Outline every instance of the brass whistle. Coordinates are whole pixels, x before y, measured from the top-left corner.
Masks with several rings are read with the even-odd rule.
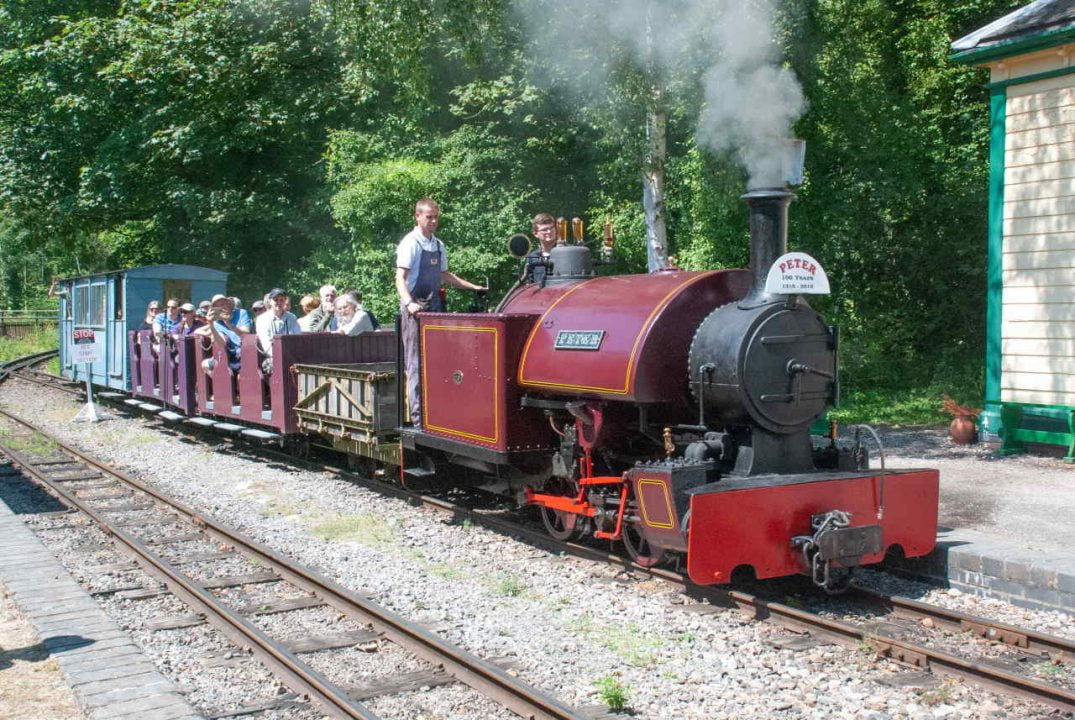
[[[556,220],[557,234],[557,244],[565,244],[567,241],[567,219],[561,217]]]
[[[576,217],[571,220],[572,226],[572,233],[575,244],[583,244],[584,240],[584,223],[580,218]]]
[[[607,218],[603,227],[603,243],[605,247],[612,248],[615,242],[612,220]]]

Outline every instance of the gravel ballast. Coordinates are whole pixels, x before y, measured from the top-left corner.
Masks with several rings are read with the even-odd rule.
[[[0,405],[57,433],[60,437],[174,495],[179,499],[405,616],[426,623],[445,638],[482,657],[514,659],[514,671],[525,680],[577,707],[600,704],[621,687],[636,718],[827,718],[928,720],[934,718],[1055,718],[1047,709],[957,683],[927,683],[927,687],[895,687],[881,683],[905,672],[892,663],[876,660],[871,653],[824,645],[798,651],[784,650],[772,644],[790,635],[775,626],[748,621],[733,610],[700,616],[670,585],[655,580],[639,580],[613,567],[554,555],[478,527],[452,524],[445,515],[411,506],[331,476],[215,451],[211,444],[188,442],[148,420],[115,416],[98,424],[70,422],[78,408],[70,396],[12,379],[0,388]],[[1058,613],[1038,612],[880,575],[889,591],[1051,633],[1073,636],[1071,617]],[[465,688],[447,687],[425,690],[420,705],[430,718],[486,718],[465,704]],[[183,686],[182,659],[161,647],[155,661]],[[137,636],[138,642],[151,648],[167,645],[170,631]],[[374,708],[389,715],[394,700],[386,700]],[[912,448],[902,447],[898,455],[913,458]]]

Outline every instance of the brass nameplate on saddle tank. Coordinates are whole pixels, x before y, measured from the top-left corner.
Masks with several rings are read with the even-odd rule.
[[[596,351],[600,349],[605,330],[560,330],[557,334],[554,346],[555,350],[583,350]]]

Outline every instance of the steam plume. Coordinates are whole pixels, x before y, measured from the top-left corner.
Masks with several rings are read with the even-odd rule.
[[[569,80],[570,90],[590,99],[606,95],[610,73],[623,53],[665,88],[688,81],[700,82],[702,102],[696,133],[700,145],[717,152],[731,151],[747,169],[752,187],[780,185],[783,177],[782,159],[783,139],[791,136],[791,126],[805,108],[801,88],[793,73],[782,66],[779,48],[773,41],[775,0],[512,0],[542,57],[552,83],[554,74]]]

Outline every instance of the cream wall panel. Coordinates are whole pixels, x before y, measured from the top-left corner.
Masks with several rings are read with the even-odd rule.
[[[1060,392],[1038,391],[1009,387],[1002,382],[1001,395],[1002,402],[1011,402],[1031,404],[1069,406],[1075,406],[1075,392]]]
[[[1057,84],[1058,87],[1032,90],[1026,93],[1026,88],[1040,85],[1035,83],[1009,87],[1006,105],[1006,116],[1017,116],[1040,112],[1046,112],[1056,108],[1060,108],[1075,104],[1075,82],[1068,76],[1062,76],[1043,82]]]
[[[1008,320],[1002,316],[1002,325],[1001,334],[1004,339],[1075,339],[1075,320],[1067,322],[1017,322]]]
[[[1002,319],[1014,322],[1024,322],[1028,321],[1043,322],[1065,322],[1075,317],[1075,304],[1069,303],[1042,303],[1040,304],[1020,304],[1004,305],[1002,312]]]
[[[1075,375],[1068,375],[1051,372],[1040,373],[1020,372],[1004,373],[1002,383],[1005,387],[1024,390],[1053,392],[1071,394],[1075,394]]]
[[[1013,355],[1036,356],[1069,357],[1075,357],[1075,340],[1069,340],[1054,338],[1050,339],[1027,340],[1021,339],[1006,339],[1002,341],[1002,354],[1006,356]]]
[[[1003,356],[1002,369],[1004,374],[1016,373],[1059,374],[1068,378],[1067,383],[1075,383],[1075,357],[1029,356]]]
[[[1063,178],[1055,180],[1041,180],[1033,183],[1009,184],[1005,186],[1004,196],[1005,202],[1010,202],[1075,196],[1075,178]]]
[[[1072,270],[1065,269],[1038,269],[1036,270],[1021,270],[1003,271],[1002,278],[1004,286],[1019,287],[1029,286],[1033,287],[1050,286],[1071,286],[1073,278]]]
[[[1003,270],[1027,270],[1061,268],[1075,268],[1075,251],[1061,249],[1038,252],[1007,253],[1002,256]],[[1075,273],[1072,273],[1072,284],[1075,284]]]
[[[1057,234],[1023,235],[1015,235],[1004,238],[1004,252],[1016,253],[1038,251],[1075,250],[1075,233],[1059,233]]]
[[[1032,107],[1020,107],[1019,102],[1034,102],[1043,97],[1050,97],[1050,91],[1057,91],[1061,93],[1065,93],[1075,90],[1075,78],[1072,74],[1068,74],[1027,83],[1021,83],[1009,86],[1007,90],[1008,103],[1013,112],[1023,112],[1038,108]],[[1020,73],[1024,75],[1033,73]],[[1056,70],[1063,66],[1057,66]]]
[[[1038,286],[1004,287],[1002,291],[1002,304],[1006,307],[1012,305],[1046,303],[1062,303],[1075,302],[1075,285],[1057,285],[1055,286]]]
[[[1075,178],[1075,161],[1062,161],[1006,168],[1005,173],[1006,190],[1021,183],[1033,183],[1064,178]]]
[[[1061,161],[1075,160],[1075,143],[1066,143],[1057,145],[1050,145],[1006,151],[1005,167],[1017,167],[1029,165],[1037,165]]]
[[[1022,129],[1009,123],[1005,139],[1005,148],[1010,151],[1019,149],[1072,142],[1075,138],[1075,124],[1056,125],[1040,128]]]
[[[1004,237],[1015,235],[1052,234],[1075,232],[1075,217],[1071,214],[1059,214],[1035,217],[1010,217],[1006,216],[1004,222]]]
[[[1075,215],[1075,195],[1069,195],[1062,197],[1044,198],[1038,199],[1005,201],[1004,206],[1004,219],[1027,218],[1032,218],[1056,215]]]
[[[1006,130],[1010,132],[1021,132],[1068,124],[1075,123],[1075,102],[1019,114],[1007,113],[1006,118]]]

